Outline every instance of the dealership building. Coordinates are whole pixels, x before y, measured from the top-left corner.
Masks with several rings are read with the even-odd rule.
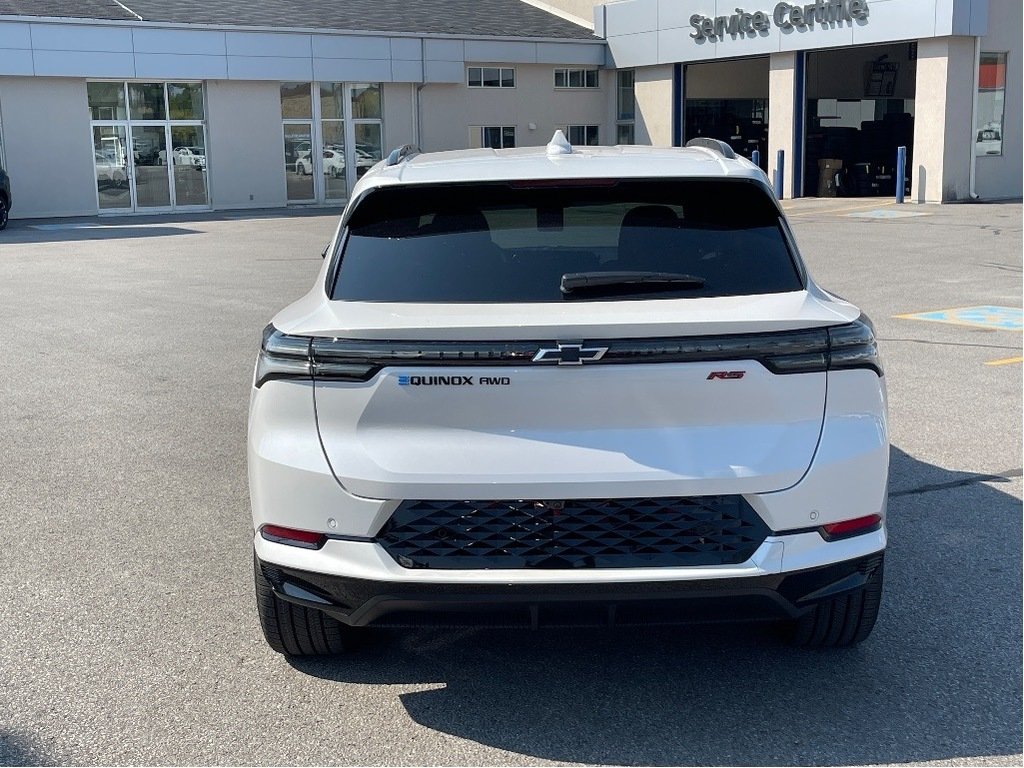
[[[411,143],[425,150],[543,145],[558,128],[575,144],[648,144],[677,147],[700,135],[724,140],[745,156],[756,156],[770,177],[780,170],[783,196],[893,196],[897,147],[906,147],[907,199],[924,202],[1021,197],[1021,3],[1017,0],[816,0],[810,3],[759,1],[749,7],[712,0],[418,0],[413,5],[381,0],[283,2],[264,0],[0,0],[0,162],[12,177],[13,218],[306,206],[341,206],[357,179],[391,148]]]

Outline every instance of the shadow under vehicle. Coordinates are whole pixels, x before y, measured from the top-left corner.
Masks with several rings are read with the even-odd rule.
[[[954,471],[924,463],[893,447],[888,523],[890,534],[883,608],[873,636],[856,648],[811,652],[784,647],[771,625],[705,625],[680,628],[532,631],[484,629],[382,631],[377,639],[349,656],[289,659],[296,671],[337,683],[429,685],[430,689],[400,694],[409,716],[422,726],[530,758],[609,765],[860,765],[1017,754],[1021,749],[1021,500],[997,487],[1020,475],[1019,468],[996,476]]]

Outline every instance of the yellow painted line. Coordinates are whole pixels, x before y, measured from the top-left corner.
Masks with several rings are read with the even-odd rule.
[[[1011,357],[1013,358],[1008,358],[990,361],[985,362],[985,365],[994,366],[1004,365],[1018,363],[1024,363],[1024,357]]]
[[[842,213],[865,210],[873,210],[895,205],[895,201],[884,203],[874,203],[870,205],[832,209],[827,209],[823,208],[819,209],[801,211],[788,214],[788,218],[813,215]]]

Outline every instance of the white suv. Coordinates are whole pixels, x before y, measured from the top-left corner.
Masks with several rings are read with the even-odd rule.
[[[548,147],[418,154],[398,149],[357,183],[314,289],[275,317],[264,333],[253,384],[248,443],[258,608],[266,639],[275,650],[290,655],[339,652],[362,626],[475,625],[539,627],[766,619],[786,621],[798,645],[838,646],[861,642],[873,628],[881,596],[889,451],[884,380],[871,324],[857,308],[816,286],[805,271],[788,224],[761,171],[720,143],[700,139],[683,149],[571,147],[558,132]]]

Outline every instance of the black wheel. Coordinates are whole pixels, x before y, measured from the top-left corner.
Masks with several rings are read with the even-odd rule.
[[[0,195],[0,230],[5,229],[8,223],[9,217],[8,205],[5,199]]]
[[[801,618],[792,623],[791,641],[793,645],[808,648],[841,647],[856,645],[869,636],[875,624],[879,611],[883,582],[883,561],[879,560],[878,565],[870,575],[865,585],[856,591],[822,601]]]
[[[259,561],[254,557],[255,588],[258,611],[264,636],[271,648],[279,653],[291,656],[323,655],[341,653],[349,646],[351,634],[356,630],[317,610],[293,604],[281,599],[274,593]]]

